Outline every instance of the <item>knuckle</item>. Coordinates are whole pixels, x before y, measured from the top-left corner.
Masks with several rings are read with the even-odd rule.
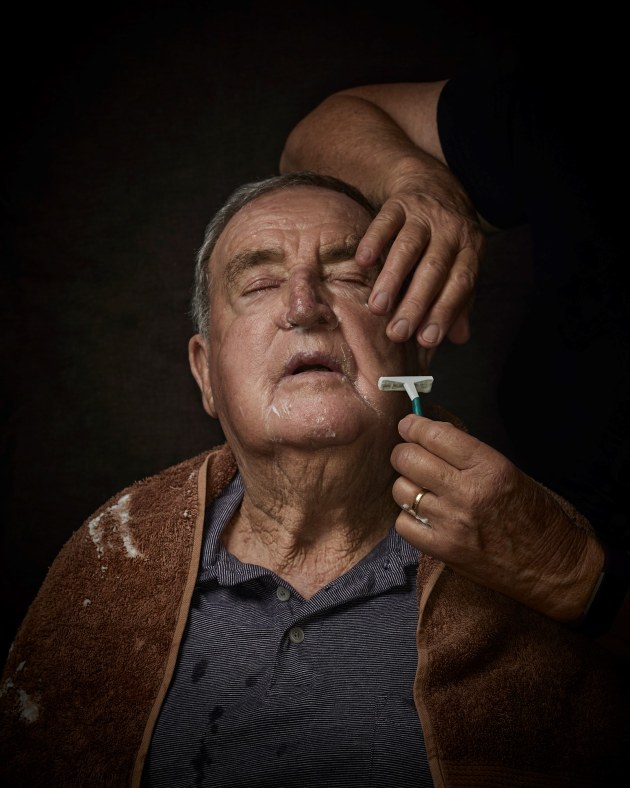
[[[435,322],[447,323],[450,324],[460,313],[462,308],[460,303],[455,301],[443,299],[432,305],[431,314],[431,320]]]
[[[472,234],[472,229],[473,225],[469,217],[457,212],[452,211],[448,207],[438,204],[440,225],[446,230],[453,235],[459,236]]]
[[[441,444],[445,440],[446,440],[454,433],[455,427],[448,422],[439,421],[435,420],[430,422],[425,431],[424,438],[426,443],[432,446]]]
[[[494,457],[490,469],[490,484],[501,490],[510,490],[514,487],[515,481],[514,466],[508,459],[501,454],[497,453]]]
[[[394,482],[392,486],[392,493],[396,499],[402,499],[404,495],[405,489],[404,484],[401,477],[397,477]]]
[[[384,224],[388,225],[395,224],[399,226],[404,220],[406,215],[406,211],[404,206],[398,198],[388,198],[383,204],[375,218],[373,220],[371,226]]]
[[[422,266],[425,272],[431,274],[432,277],[441,281],[444,281],[447,277],[452,266],[443,258],[435,255],[427,254],[422,258]]]
[[[405,295],[404,299],[398,312],[397,313],[397,317],[407,317],[412,322],[417,322],[418,317],[424,310],[426,306],[426,301],[416,296],[415,293],[408,291]]]
[[[462,291],[471,292],[475,289],[478,279],[478,270],[468,265],[464,265],[453,269],[451,273],[452,277],[460,292]]]
[[[414,262],[417,261],[425,245],[425,238],[418,235],[414,235],[410,233],[402,233],[398,235],[393,252],[397,257],[403,257]]]
[[[399,450],[396,458],[399,466],[403,468],[408,468],[418,464],[418,448],[415,444],[405,443],[398,446]]]
[[[386,289],[392,289],[400,287],[404,279],[405,274],[404,270],[400,270],[392,264],[389,265],[383,268],[379,274],[379,288],[383,287]]]

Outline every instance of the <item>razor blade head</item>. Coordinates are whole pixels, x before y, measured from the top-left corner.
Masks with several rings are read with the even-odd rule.
[[[380,377],[378,381],[378,389],[386,391],[409,391],[412,385],[418,393],[427,393],[431,391],[432,385],[434,380],[433,376],[396,376],[394,377],[388,376],[386,377]]]

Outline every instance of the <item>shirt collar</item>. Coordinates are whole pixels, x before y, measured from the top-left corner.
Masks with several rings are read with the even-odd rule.
[[[244,564],[229,553],[221,542],[221,534],[240,506],[244,492],[243,481],[238,471],[222,492],[206,509],[200,570],[198,578],[199,584],[215,580],[221,585],[233,585],[266,574],[270,574],[270,570],[257,566]],[[368,566],[379,564],[386,571],[389,578],[388,585],[397,585],[406,582],[407,574],[405,569],[418,566],[419,551],[400,536],[393,526],[386,537],[374,547],[372,551],[347,572],[339,580],[345,578],[350,582],[355,582],[357,573],[364,574]],[[373,582],[368,582],[366,574],[365,580],[371,592],[378,591]]]

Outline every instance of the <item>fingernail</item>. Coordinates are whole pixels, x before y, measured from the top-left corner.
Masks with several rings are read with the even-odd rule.
[[[410,428],[413,420],[409,417],[404,417],[399,423],[398,428],[400,434],[404,437],[407,433]]]
[[[377,293],[373,296],[372,301],[373,306],[380,310],[384,311],[388,311],[389,307],[389,298],[387,293],[383,291]]]
[[[393,334],[401,339],[406,340],[409,336],[409,321],[404,318],[399,320],[392,326],[391,331]]]
[[[436,324],[430,324],[422,331],[421,336],[423,340],[429,343],[435,343],[439,341],[440,335],[440,327]]]

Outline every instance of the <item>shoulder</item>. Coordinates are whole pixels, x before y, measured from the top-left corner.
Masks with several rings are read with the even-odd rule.
[[[65,572],[69,565],[92,565],[102,571],[102,567],[121,560],[134,559],[143,560],[162,555],[164,544],[169,543],[173,550],[178,543],[187,544],[193,536],[203,497],[214,498],[229,481],[236,469],[232,453],[226,443],[167,467],[153,474],[135,481],[112,495],[87,517],[83,523],[74,531],[57,556],[54,567],[58,571]]]
[[[152,501],[159,499],[161,508],[169,501],[178,499],[183,495],[196,494],[198,476],[203,466],[207,464],[209,478],[214,481],[213,488],[218,486],[215,495],[228,483],[237,468],[229,445],[224,443],[167,467],[153,474],[135,481],[111,496],[88,518],[88,522],[113,508],[121,506],[121,501],[134,499],[138,505],[142,502],[149,506]]]

